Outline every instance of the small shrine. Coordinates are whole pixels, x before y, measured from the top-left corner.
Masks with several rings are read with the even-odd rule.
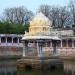
[[[37,14],[30,23],[29,32],[25,32],[25,33],[22,39],[23,43],[23,57],[28,56],[35,56],[44,57],[42,56],[46,57],[44,56],[50,56],[54,54],[56,54],[56,48],[55,50],[56,44],[56,42],[61,39],[59,38],[58,34],[55,34],[53,33],[54,29],[50,26],[52,26],[52,22],[45,16],[44,17],[44,13],[43,15],[40,11],[40,13],[37,13]]]
[[[68,59],[72,60],[72,57],[75,61],[75,29],[71,28],[69,28],[69,29],[65,27],[60,29],[61,28],[56,29],[52,28],[52,21],[51,21],[45,16],[44,15],[44,14],[40,12],[41,13],[37,13],[35,17],[30,22],[29,32],[25,32],[25,33],[22,39],[23,47],[23,51],[22,60],[21,58],[18,62],[18,67],[26,69],[27,67],[31,67],[33,69],[49,69],[52,67],[50,66],[60,67],[62,66],[62,62],[64,59]]]

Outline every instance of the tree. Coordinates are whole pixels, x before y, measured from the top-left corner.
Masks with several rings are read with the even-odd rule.
[[[49,17],[51,18],[52,22],[52,27],[57,27],[57,25],[59,14],[59,9],[55,7],[52,7],[50,11]]]
[[[55,27],[60,27],[60,28],[64,27],[65,23],[66,25],[66,20],[68,22],[69,21],[70,13],[66,7],[65,6],[63,7],[57,7],[46,5],[41,5],[38,10],[40,12],[41,12],[46,16],[52,21],[52,27],[57,28]]]
[[[0,34],[24,34],[25,31],[28,31],[29,25],[28,24],[24,25],[16,24],[12,23],[14,24],[11,23],[5,22],[0,22]]]
[[[69,22],[70,13],[68,9],[64,6],[65,7],[60,7],[59,10],[59,20],[61,20],[57,22],[61,22],[59,24],[59,27],[63,28],[66,23]]]
[[[69,5],[71,14],[72,16],[73,23],[75,26],[75,0],[74,1],[70,1]]]
[[[53,7],[48,5],[41,5],[38,10],[40,12],[41,12],[52,21],[52,27],[56,27],[58,25],[56,23],[58,15],[59,15],[59,9],[57,7]]]
[[[39,10],[38,8],[38,12],[41,12],[52,21],[52,26],[55,27],[55,23],[57,12],[56,8],[54,8],[48,5],[40,5]]]
[[[4,15],[5,15],[4,19],[6,19],[4,20],[8,22],[11,23],[24,24],[30,22],[28,21],[32,18],[33,14],[32,12],[23,7],[16,7],[12,8],[9,8],[5,9]]]
[[[23,23],[28,24],[29,22],[30,21],[31,21],[34,15],[31,11],[28,11],[25,16],[24,18],[25,22]]]
[[[49,18],[50,8],[52,8],[48,5],[40,5],[38,9],[38,12],[42,12],[45,16]]]

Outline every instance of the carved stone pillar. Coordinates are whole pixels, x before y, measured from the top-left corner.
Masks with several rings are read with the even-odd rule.
[[[62,47],[62,39],[61,41],[61,49]]]
[[[42,53],[42,41],[39,40],[37,43],[37,48],[38,56],[40,56],[40,58],[43,54]]]
[[[7,36],[6,38],[6,44],[7,42]]]
[[[25,45],[25,41],[21,42],[23,43],[23,56],[24,58],[26,56],[25,47],[26,49]]]
[[[43,56],[43,52],[42,49],[43,51],[42,43],[43,45],[43,40],[39,40],[39,53],[41,58]]]
[[[12,45],[13,43],[13,36],[12,38]]]
[[[28,52],[27,54],[28,50],[27,52],[28,49],[27,46],[28,48],[28,42],[24,41],[23,42],[23,56],[27,56]]]
[[[37,55],[40,56],[39,44],[37,40]]]
[[[0,44],[1,42],[1,36],[0,38]]]
[[[18,45],[19,43],[19,37],[17,38],[18,40]]]

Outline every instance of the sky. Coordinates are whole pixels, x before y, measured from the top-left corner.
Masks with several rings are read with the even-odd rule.
[[[4,10],[4,9],[8,8],[13,7],[25,6],[28,10],[30,10],[34,12],[36,12],[36,11],[41,4],[45,4],[59,6],[63,6],[68,4],[69,2],[69,0],[0,0],[0,15]]]

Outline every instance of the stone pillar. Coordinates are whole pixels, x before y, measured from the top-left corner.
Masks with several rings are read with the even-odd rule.
[[[26,41],[23,41],[23,56],[27,56],[27,52],[28,48],[27,49],[28,45],[27,47],[28,43],[27,45]]]
[[[39,48],[40,52],[40,56],[42,56],[42,46],[41,44]]]
[[[37,42],[33,41],[34,45],[34,47],[33,54],[34,52],[33,56],[36,56],[36,49],[35,45],[36,47],[36,43]]]
[[[38,56],[42,57],[40,56],[42,56],[42,43],[41,42],[37,42],[37,48]]]
[[[13,43],[13,36],[12,38],[12,45]]]
[[[5,45],[7,46],[8,45],[7,41],[7,37],[5,37]]]
[[[38,56],[40,56],[39,45],[38,40],[37,42],[37,48]]]
[[[61,49],[62,47],[62,39],[61,41]]]
[[[43,46],[42,45],[43,41],[42,40],[38,43],[40,44],[39,47],[40,56],[42,57],[43,55]]]
[[[6,44],[7,42],[7,36],[6,38]]]
[[[51,49],[52,47],[52,40],[50,41],[51,43]]]
[[[23,41],[23,57],[27,56],[26,55],[25,50],[25,41]]]
[[[52,44],[52,40],[50,40],[50,54],[53,54],[53,49]]]
[[[19,36],[18,38],[18,45],[19,43]]]
[[[1,36],[0,38],[0,44],[1,42]]]
[[[47,41],[45,43],[47,48]]]
[[[25,44],[26,50],[25,48],[26,54],[27,57],[28,53],[28,41],[26,41]]]

